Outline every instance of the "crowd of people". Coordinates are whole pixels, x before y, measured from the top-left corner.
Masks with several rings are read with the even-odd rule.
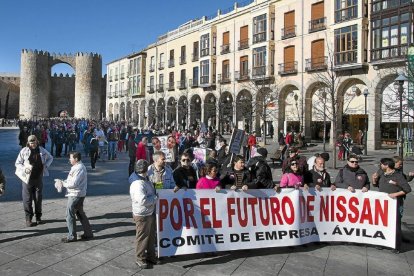
[[[280,145],[286,148],[281,168],[282,172],[281,179],[273,179],[272,171],[267,161],[268,151],[263,147],[257,146],[255,133],[248,134],[241,145],[242,155],[232,153],[225,138],[211,130],[202,132],[198,129],[184,131],[168,130],[157,133],[151,130],[140,130],[122,123],[117,124],[104,121],[72,120],[51,119],[35,122],[19,122],[20,130],[19,138],[22,148],[16,161],[16,168],[27,178],[22,179],[22,190],[26,224],[29,227],[42,223],[42,180],[53,161],[53,157],[68,156],[72,167],[66,180],[58,180],[54,185],[66,188],[68,198],[67,217],[68,235],[62,241],[72,242],[77,240],[76,227],[76,216],[85,230],[80,239],[93,239],[92,228],[82,208],[87,188],[87,170],[82,162],[81,151],[90,158],[91,170],[95,169],[97,159],[115,160],[120,152],[127,152],[130,160],[128,170],[133,217],[136,225],[136,253],[137,265],[145,269],[149,263],[158,264],[154,249],[155,233],[155,207],[157,203],[157,189],[171,189],[176,192],[181,189],[226,189],[247,191],[249,189],[273,189],[278,192],[285,188],[304,189],[314,188],[318,190],[324,188],[368,192],[371,185],[379,187],[379,191],[384,192],[397,199],[400,214],[397,226],[397,244],[396,253],[400,250],[402,241],[409,242],[401,235],[401,220],[405,195],[412,191],[408,183],[414,178],[414,173],[410,172],[407,177],[402,171],[403,159],[381,158],[379,171],[370,178],[364,169],[359,166],[359,157],[353,154],[343,155],[347,162],[339,171],[333,183],[325,165],[330,155],[326,153],[317,154],[308,159],[300,154],[299,150],[294,144],[292,133],[284,134],[280,131],[278,139]],[[194,148],[208,148],[206,161],[202,162],[194,156]],[[4,192],[3,180],[0,176],[0,194]],[[50,154],[45,148],[47,141],[51,141]],[[167,136],[164,149],[160,139]],[[32,200],[36,204],[33,212]],[[37,222],[31,222],[34,216]]]

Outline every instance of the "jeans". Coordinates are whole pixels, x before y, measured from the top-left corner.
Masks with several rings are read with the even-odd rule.
[[[114,159],[115,157],[115,153],[117,142],[115,141],[109,141],[108,158],[108,160]]]
[[[70,144],[69,142],[69,152],[72,152],[76,150],[76,143],[75,142],[71,142]]]
[[[76,215],[80,221],[83,228],[84,234],[87,237],[92,237],[93,235],[89,221],[83,209],[83,205],[85,197],[77,197],[69,196],[68,198],[66,215],[66,219],[68,230],[68,240],[72,240],[77,238],[76,229]]]
[[[22,191],[23,205],[25,213],[26,219],[31,220],[35,213],[36,218],[40,219],[42,215],[42,190],[43,186],[42,175],[37,179],[31,179],[28,184],[22,183]],[[34,200],[35,212],[33,212],[33,207],[32,203]]]

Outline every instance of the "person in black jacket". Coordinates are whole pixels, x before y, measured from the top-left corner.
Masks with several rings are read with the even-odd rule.
[[[190,154],[186,152],[180,155],[180,165],[174,170],[173,175],[174,180],[176,184],[176,188],[174,188],[174,192],[181,188],[190,189],[194,189],[196,188],[196,184],[198,180],[197,175],[197,173],[193,167],[192,168],[191,162],[192,162]]]
[[[89,147],[91,162],[91,166],[92,170],[95,170],[96,162],[98,158],[99,142],[98,138],[96,137],[96,133],[92,133],[92,137],[89,142]]]
[[[310,188],[314,188],[320,192],[322,187],[331,187],[332,191],[336,189],[335,185],[332,185],[329,173],[326,171],[325,166],[325,162],[324,158],[320,157],[316,157],[314,165],[312,169],[305,176],[305,183],[304,188],[306,189]]]
[[[250,159],[247,166],[250,170],[253,181],[256,185],[258,189],[273,189],[274,186],[271,169],[266,160],[269,151],[262,147],[257,149],[256,156]]]
[[[337,176],[335,180],[335,184],[336,188],[340,188],[347,189],[351,192],[353,192],[357,189],[361,189],[362,192],[367,192],[370,188],[370,183],[369,178],[365,170],[359,167],[359,161],[357,155],[352,154],[347,157],[347,164],[344,168],[340,169]]]
[[[411,192],[411,188],[406,179],[401,172],[397,172],[395,169],[395,162],[390,158],[382,158],[380,161],[380,167],[383,173],[380,177],[376,172],[373,176],[373,185],[379,187],[379,191],[386,193],[392,198],[397,200],[397,218],[396,241],[396,249],[392,252],[398,254],[401,248],[402,236],[401,224],[401,220],[403,212],[404,199],[405,195]]]
[[[246,191],[250,188],[254,189],[258,187],[253,180],[250,172],[245,166],[245,162],[243,156],[237,155],[233,158],[232,167],[230,168],[226,168],[223,172],[220,178],[221,180],[222,188],[229,188],[233,190],[240,189]]]

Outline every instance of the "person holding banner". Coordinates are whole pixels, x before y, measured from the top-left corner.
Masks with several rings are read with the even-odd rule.
[[[297,147],[293,147],[293,146],[288,149],[288,158],[285,159],[282,164],[282,171],[284,174],[289,167],[289,164],[293,161],[297,161],[298,165],[298,169],[300,170],[303,175],[306,175],[308,171],[308,166],[306,157],[302,156],[299,155],[299,151]]]
[[[363,192],[367,192],[370,188],[370,183],[369,178],[365,170],[359,167],[359,161],[357,156],[353,154],[349,154],[347,160],[347,164],[344,168],[340,169],[337,176],[335,180],[335,186],[338,188],[348,189],[351,192],[355,192],[355,189],[359,189]]]
[[[242,155],[236,155],[233,159],[233,164],[231,168],[225,168],[222,173],[221,178],[222,187],[227,189],[229,188],[233,190],[240,189],[246,192],[249,188],[256,189],[257,187],[253,180],[250,172],[245,166],[245,161]]]
[[[266,160],[268,153],[267,149],[263,147],[259,147],[257,151],[256,155],[249,160],[247,166],[251,173],[253,181],[256,183],[257,188],[262,189],[273,189],[274,186],[271,169]]]
[[[286,171],[282,176],[280,183],[274,187],[278,192],[279,188],[293,188],[298,189],[303,186],[304,186],[304,177],[302,172],[299,168],[299,164],[297,160],[291,160]]]
[[[304,184],[304,188],[306,189],[310,188],[314,188],[319,191],[321,191],[323,186],[324,187],[329,187],[332,189],[330,190],[335,190],[336,186],[331,184],[330,176],[328,172],[326,171],[325,166],[325,159],[319,156],[315,158],[315,161],[313,167],[309,172],[307,176],[305,176],[305,180],[306,184]]]
[[[198,180],[197,175],[197,173],[193,167],[192,167],[190,154],[188,152],[184,152],[180,157],[180,165],[174,170],[173,174],[174,180],[177,187],[173,190],[177,191],[177,190],[182,188],[187,189],[187,188],[192,189],[196,188],[196,184]]]
[[[396,249],[392,252],[398,254],[401,248],[402,237],[401,220],[403,213],[404,198],[407,194],[411,192],[411,188],[406,179],[402,173],[395,170],[395,163],[393,159],[389,158],[382,158],[380,162],[380,167],[382,174],[374,173],[372,177],[374,186],[379,187],[379,191],[389,194],[389,198],[390,197],[397,200],[397,214],[396,245]]]
[[[149,166],[148,171],[148,175],[149,179],[155,184],[156,189],[174,189],[176,186],[173,175],[173,171],[171,167],[166,164],[166,157],[164,152],[160,151],[154,151],[153,157],[154,163]]]
[[[148,180],[147,174],[149,163],[145,160],[141,159],[136,162],[135,169],[137,179],[133,181],[130,187],[130,194],[132,202],[132,206],[133,218],[136,225],[136,264],[143,269],[148,269],[148,262],[155,264],[159,264],[159,261],[156,257],[155,251],[156,235],[156,215],[155,217],[156,210],[157,196],[155,188],[152,182]]]

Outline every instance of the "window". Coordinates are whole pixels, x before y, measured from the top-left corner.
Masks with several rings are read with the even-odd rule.
[[[266,41],[266,31],[267,27],[266,20],[266,14],[264,14],[253,18],[253,43],[256,43]]]
[[[335,23],[336,23],[352,19],[357,18],[358,14],[358,0],[335,0]]]
[[[221,77],[222,82],[225,82],[230,81],[230,64],[229,60],[224,60],[222,63],[222,79]]]
[[[244,56],[240,57],[240,78],[244,78],[248,77],[249,73],[248,64],[248,56]]]
[[[358,40],[357,25],[352,25],[335,30],[335,64],[340,65],[340,64],[353,63],[357,62],[357,46]]]
[[[200,42],[201,50],[200,56],[202,57],[210,55],[209,54],[209,34],[204,34],[206,35],[202,35],[201,38]]]
[[[137,59],[137,66],[136,70],[137,74],[141,74],[141,57],[140,57],[138,58]]]
[[[261,47],[253,49],[253,75],[255,76],[260,75],[264,75],[266,71],[266,47],[264,46],[262,47]]]
[[[158,85],[159,83],[159,88],[162,89],[163,88],[164,80],[164,76],[165,75],[161,74],[159,76],[159,81]]]
[[[109,78],[110,83],[112,81],[113,73],[113,69],[110,69]]]
[[[229,41],[230,33],[228,31],[223,33],[223,43],[221,47],[221,54],[225,54],[230,52],[230,45]]]
[[[181,65],[186,63],[186,46],[181,46],[181,50],[180,63]]]
[[[240,28],[240,37],[239,46],[239,50],[245,49],[249,47],[249,42],[248,29],[248,25],[247,25]]]
[[[168,67],[173,67],[175,66],[174,61],[174,50],[170,50],[170,54],[168,63]]]
[[[153,56],[151,56],[150,61],[150,69],[149,67],[151,73],[152,72],[155,70],[155,57]]]
[[[199,70],[198,65],[197,67],[193,67],[193,75],[192,86],[194,87],[198,86]]]
[[[137,76],[137,80],[136,85],[137,93],[140,93],[141,91],[141,76]]]
[[[151,76],[150,79],[150,90],[151,92],[154,91],[154,76]]]
[[[169,75],[169,90],[174,90],[174,72],[170,72]]]
[[[203,60],[205,61],[201,61],[200,66],[201,72],[201,81],[200,79],[201,84],[207,84],[209,81],[209,60]]]
[[[157,67],[161,70],[164,69],[164,53],[162,53],[160,54],[159,67]]]
[[[285,39],[290,38],[296,36],[295,14],[295,12],[294,10],[284,14],[284,27],[282,30],[282,39]]]
[[[192,61],[198,61],[199,57],[199,42],[197,41],[193,43],[193,48]]]

